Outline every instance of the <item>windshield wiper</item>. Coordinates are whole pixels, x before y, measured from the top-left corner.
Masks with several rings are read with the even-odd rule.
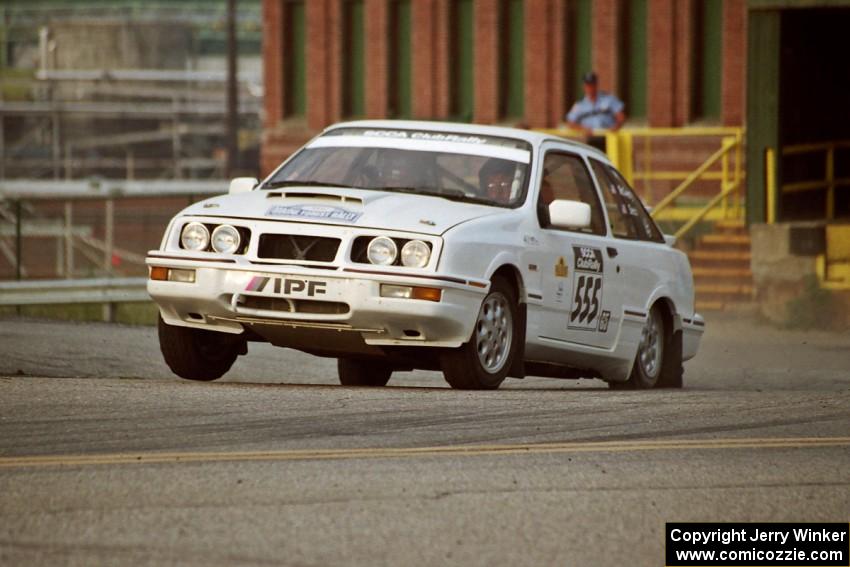
[[[473,203],[494,206],[501,206],[491,199],[467,195],[463,190],[454,188],[445,188],[437,190],[432,190],[428,188],[409,186],[389,186],[385,187],[362,187],[359,189],[379,191],[394,192],[443,198],[448,200]]]
[[[398,192],[416,194],[430,194],[424,189],[411,186],[389,186],[385,187],[380,187],[370,188],[379,191]]]
[[[450,200],[457,201],[483,204],[488,205],[497,205],[494,201],[490,199],[466,194],[463,190],[451,188],[453,189],[444,189],[432,195],[445,198]]]
[[[282,181],[276,181],[267,183],[261,188],[266,189],[272,189],[292,186],[315,187],[325,187],[342,188],[361,189],[357,187],[340,183],[332,183],[309,180],[284,180]]]

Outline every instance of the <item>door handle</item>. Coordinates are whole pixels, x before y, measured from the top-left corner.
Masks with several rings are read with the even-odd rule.
[[[618,253],[617,249],[613,247],[607,247],[607,252],[609,257],[612,258],[617,257]]]

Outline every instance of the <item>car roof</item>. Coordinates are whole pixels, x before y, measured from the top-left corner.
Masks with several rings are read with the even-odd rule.
[[[607,162],[608,156],[596,148],[573,140],[538,131],[515,128],[464,123],[436,121],[388,120],[359,120],[334,124],[326,128],[325,131],[341,128],[355,127],[360,128],[379,128],[417,130],[423,130],[439,132],[467,134],[475,134],[518,139],[523,140],[535,146],[535,147],[546,141],[554,141],[570,145],[602,158]]]

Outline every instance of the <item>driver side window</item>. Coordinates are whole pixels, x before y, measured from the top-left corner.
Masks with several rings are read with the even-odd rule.
[[[538,196],[538,215],[541,227],[549,228],[548,204],[557,199],[577,201],[590,204],[591,212],[591,226],[578,231],[592,234],[605,235],[605,227],[600,202],[589,173],[583,161],[579,156],[558,152],[548,152],[544,159],[543,175]]]

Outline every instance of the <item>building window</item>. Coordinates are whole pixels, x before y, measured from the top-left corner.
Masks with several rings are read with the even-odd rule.
[[[631,118],[646,118],[647,96],[647,0],[625,0],[620,13],[621,17],[621,28],[625,33],[621,35],[620,52],[620,95],[625,104],[625,112]]]
[[[284,4],[284,21],[286,33],[284,39],[284,73],[285,79],[284,116],[289,117],[295,117],[304,116],[306,112],[306,69],[305,46],[305,9],[303,1],[289,1]]]
[[[575,101],[583,98],[582,74],[592,70],[592,0],[573,0],[567,4],[567,14],[565,46],[567,51],[565,59],[566,68],[564,75],[566,83],[565,93],[567,93],[567,109]]]
[[[719,0],[695,0],[693,6],[694,15],[693,44],[691,67],[692,90],[693,94],[691,102],[691,119],[698,121],[716,121],[720,119],[721,107],[722,53],[722,16],[723,2]]]
[[[451,79],[450,112],[452,118],[462,121],[471,121],[473,117],[474,85],[474,77],[473,73],[474,65],[474,23],[473,0],[456,0],[451,3],[451,28],[450,33],[451,37],[450,60]]]
[[[411,117],[411,0],[393,0],[390,5],[389,46],[389,67],[390,71],[388,75],[389,115],[398,118]]]
[[[342,93],[343,115],[347,117],[355,117],[363,115],[365,111],[365,93],[364,84],[365,62],[364,19],[364,0],[345,0],[343,4],[343,19],[342,50],[343,62]]]
[[[500,116],[504,118],[522,118],[524,113],[524,0],[501,0],[500,13],[501,18],[500,27],[502,31],[499,48],[501,61],[499,75],[500,84],[499,109]]]

